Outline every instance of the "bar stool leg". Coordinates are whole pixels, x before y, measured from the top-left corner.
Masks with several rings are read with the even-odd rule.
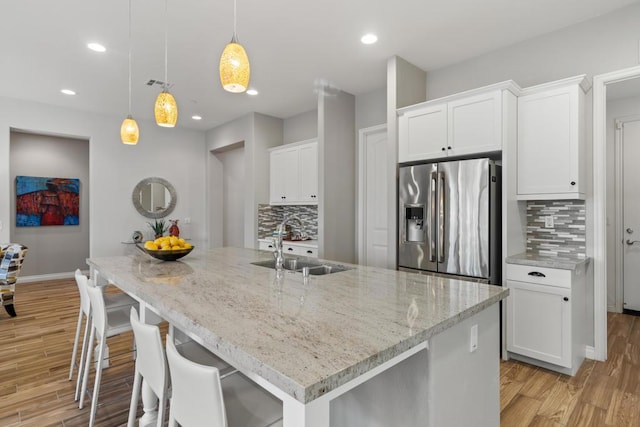
[[[155,394],[147,384],[145,379],[143,377],[142,386],[142,397],[144,414],[139,421],[139,427],[143,427],[152,426],[156,425],[158,416],[158,398]]]

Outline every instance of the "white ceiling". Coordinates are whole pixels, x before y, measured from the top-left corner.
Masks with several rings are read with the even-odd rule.
[[[233,0],[169,0],[169,80],[181,111],[178,126],[206,130],[251,111],[284,118],[316,108],[314,81],[322,79],[355,96],[385,86],[387,58],[398,55],[427,71],[442,67],[604,14],[639,0],[242,0],[237,0],[238,18],[238,39],[247,49],[252,69],[251,86],[261,92],[256,97],[222,91],[218,75],[219,55],[233,33]],[[2,2],[2,23],[0,27],[0,95],[125,117],[127,113],[128,0],[91,1],[87,0],[9,0]],[[149,79],[164,80],[164,0],[132,0],[133,92],[133,117],[139,119],[153,119],[153,104],[159,88],[145,86]],[[364,32],[375,32],[380,37],[377,45],[365,46],[358,41]],[[93,40],[104,44],[108,50],[103,55],[88,50],[85,45]],[[77,96],[65,96],[59,92],[63,88],[75,89]],[[197,123],[189,117],[200,114],[204,119]]]

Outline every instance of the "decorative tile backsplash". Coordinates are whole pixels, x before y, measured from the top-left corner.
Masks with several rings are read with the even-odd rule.
[[[304,225],[304,232],[313,239],[317,239],[318,229],[318,210],[317,205],[298,205],[276,206],[265,204],[258,204],[258,239],[271,237],[273,233],[286,215],[295,214],[300,217]],[[293,232],[300,232],[298,223],[295,221],[290,225]]]
[[[544,255],[571,256],[586,257],[586,239],[585,208],[584,201],[561,200],[553,201],[527,201],[527,251]],[[545,219],[544,218],[552,215],[554,226],[549,228],[545,228]]]

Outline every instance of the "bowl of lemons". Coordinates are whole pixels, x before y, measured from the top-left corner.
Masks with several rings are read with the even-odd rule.
[[[153,257],[165,261],[174,261],[183,257],[190,253],[194,247],[183,239],[175,236],[165,236],[156,239],[146,241],[143,246],[137,245],[143,251]]]

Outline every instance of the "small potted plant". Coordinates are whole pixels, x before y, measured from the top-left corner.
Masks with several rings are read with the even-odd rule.
[[[164,233],[167,229],[166,223],[164,219],[157,219],[152,223],[148,222],[148,224],[153,231],[156,239],[163,236]]]

